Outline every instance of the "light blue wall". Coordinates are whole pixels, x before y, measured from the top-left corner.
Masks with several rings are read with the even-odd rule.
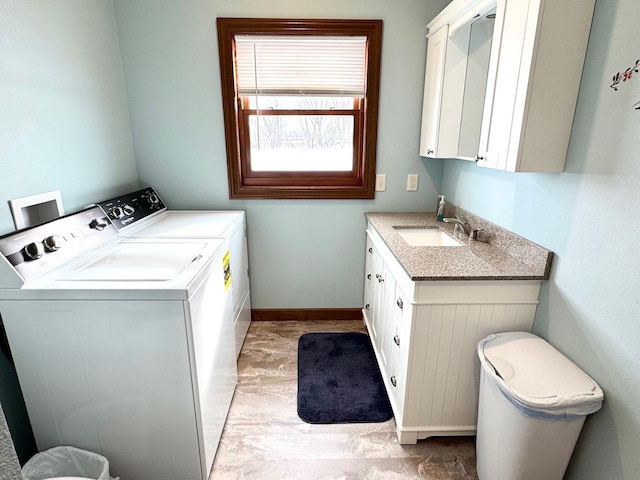
[[[417,155],[426,46],[424,25],[446,4],[448,0],[348,0],[276,0],[267,2],[256,0],[114,0],[141,183],[155,186],[171,208],[234,208],[247,210],[253,304],[255,308],[287,308],[360,307],[362,302],[364,257],[364,211],[410,211],[434,209],[442,175],[442,161],[422,159]],[[377,172],[387,174],[387,191],[379,193],[373,201],[229,201],[228,196],[222,106],[215,20],[217,16],[253,16],[314,18],[379,18],[384,20]],[[420,174],[419,192],[406,192],[406,176],[409,172]]]
[[[67,212],[80,209],[87,204],[136,188],[138,179],[112,4],[101,0],[0,0],[0,234],[13,231],[14,227],[7,200],[52,190],[59,189]],[[14,368],[0,352],[0,398],[21,460],[25,461],[35,447]]]
[[[639,162],[640,112],[631,108],[640,98],[640,75],[630,79],[616,93],[609,88],[611,77],[639,59],[637,32],[640,4],[637,0],[598,0],[566,170],[563,174],[509,174],[479,169],[465,162],[423,160],[417,156],[425,49],[424,26],[448,1],[400,0],[303,1],[299,0],[115,0],[117,34],[110,2],[99,0],[0,0],[0,125],[0,191],[5,199],[61,188],[67,210],[138,186],[127,106],[131,112],[133,137],[141,183],[155,185],[173,208],[240,208],[248,210],[254,303],[257,308],[356,307],[361,304],[364,233],[363,211],[432,210],[436,193],[443,192],[462,207],[556,251],[552,278],[544,286],[534,328],[593,376],[606,392],[604,409],[589,418],[566,477],[574,480],[634,479],[640,469],[637,447],[640,434],[640,357],[637,353],[640,255],[635,247],[640,234]],[[228,201],[215,21],[217,16],[345,17],[383,18],[384,26],[378,172],[388,174],[388,189],[372,201]],[[406,173],[420,173],[420,192],[405,192]],[[0,233],[13,229],[9,209],[0,207]],[[123,88],[122,67],[128,92]]]
[[[12,231],[14,226],[6,200],[56,189],[60,190],[66,212],[76,210],[88,204],[137,187],[137,173],[112,4],[102,0],[59,0],[52,2],[37,0],[0,0],[0,202],[0,234]]]
[[[640,336],[640,215],[640,110],[634,110],[633,105],[640,100],[640,74],[622,84],[617,92],[608,87],[614,74],[633,65],[640,56],[638,37],[639,0],[598,0],[596,8],[565,173],[561,174],[509,174],[479,168],[463,161],[447,161],[444,169],[443,190],[455,203],[556,252],[551,280],[545,283],[534,326],[536,332],[547,339],[595,378],[605,391],[606,399],[603,410],[588,419],[566,478],[578,480],[638,479],[640,470],[640,358],[638,343]]]

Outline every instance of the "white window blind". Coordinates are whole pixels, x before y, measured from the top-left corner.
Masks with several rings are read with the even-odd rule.
[[[259,36],[238,35],[234,36],[236,51],[236,79],[239,96],[260,95],[300,95],[364,97],[366,81],[366,37],[338,36]]]

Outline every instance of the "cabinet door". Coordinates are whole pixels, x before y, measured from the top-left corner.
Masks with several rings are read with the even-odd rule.
[[[413,307],[408,298],[402,291],[399,284],[397,282],[394,297],[393,324],[392,334],[389,339],[388,345],[392,352],[392,358],[393,372],[389,374],[394,376],[395,385],[394,390],[397,411],[395,413],[397,424],[404,424],[404,417],[406,394],[409,387],[407,373],[409,369],[408,360],[409,350],[409,346],[411,342],[411,324],[413,320]]]
[[[394,330],[394,313],[395,301],[396,281],[386,265],[383,271],[383,276],[380,283],[381,287],[382,306],[379,324],[380,334],[380,350],[384,369],[388,374],[391,370],[390,365],[394,356],[395,351],[393,342]]]
[[[505,0],[498,0],[493,35],[481,131],[477,161],[478,165],[505,170],[508,153],[512,126],[513,107],[518,86],[518,75],[523,45],[524,33],[527,20],[527,10],[528,2],[511,2],[508,7],[510,16],[509,23],[505,22],[506,7]],[[514,15],[513,10],[518,10],[519,15]]]
[[[593,0],[530,0],[517,2],[498,0],[490,67],[479,152],[479,165],[514,172],[563,172],[568,146],[594,6]]]
[[[393,322],[394,326],[393,337],[393,345],[396,355],[400,356],[400,346],[402,345],[404,350],[408,350],[404,347],[408,346],[413,310],[413,306],[406,295],[402,291],[399,284],[396,288],[396,293],[394,298],[395,302],[393,314]]]
[[[420,150],[419,155],[427,157],[435,157],[439,155],[438,148],[439,126],[442,101],[443,83],[444,76],[448,26],[445,25],[428,37],[427,56],[425,74]]]
[[[373,344],[378,351],[381,339],[383,313],[384,307],[384,262],[377,249],[373,246],[373,242],[368,237],[366,251],[365,276],[364,301],[364,307],[363,312],[365,317],[365,321]]]

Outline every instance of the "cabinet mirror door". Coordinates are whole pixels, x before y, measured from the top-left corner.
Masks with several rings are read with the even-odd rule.
[[[489,68],[489,64],[496,13],[495,8],[487,13],[478,16],[469,25],[469,30],[466,72],[465,77],[461,120],[457,154],[458,158],[467,158],[474,159],[478,155],[483,113]]]

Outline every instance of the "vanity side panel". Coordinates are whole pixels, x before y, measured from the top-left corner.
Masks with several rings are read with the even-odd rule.
[[[535,303],[487,303],[483,304],[443,304],[415,306],[415,319],[412,333],[407,382],[406,402],[403,421],[399,428],[418,433],[417,438],[445,435],[473,435],[476,429],[480,366],[476,354],[476,344],[491,333],[510,331],[531,331],[536,308]]]

